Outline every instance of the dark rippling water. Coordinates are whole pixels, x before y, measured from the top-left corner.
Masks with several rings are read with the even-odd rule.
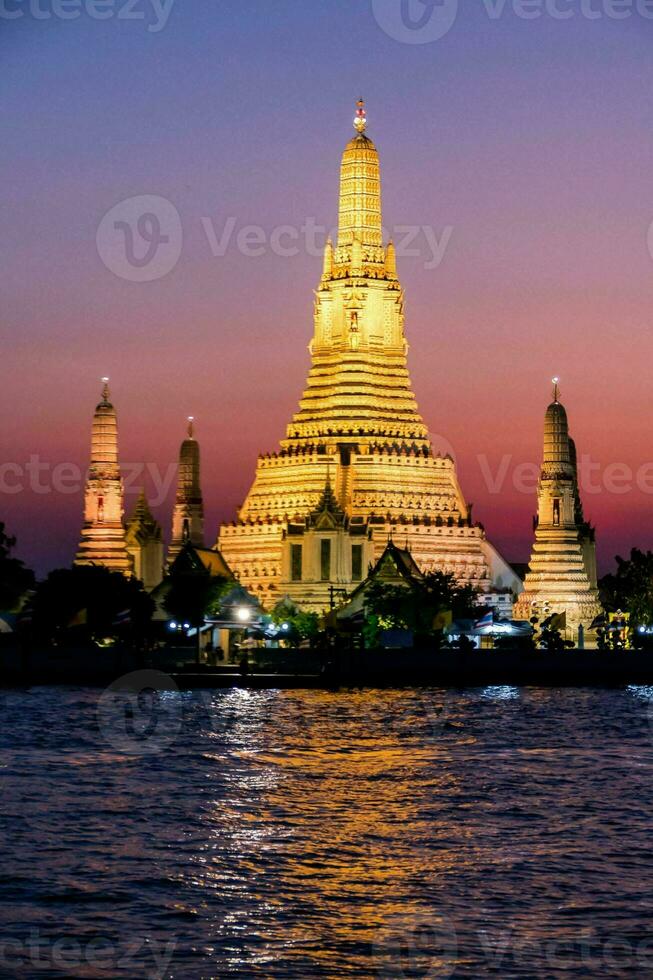
[[[196,692],[141,699],[125,718],[125,703],[115,700],[92,689],[65,688],[2,692],[1,751],[3,858],[0,868],[1,977],[339,978],[653,976],[653,733],[649,717],[652,689],[596,691],[493,688],[472,691],[258,692]]]

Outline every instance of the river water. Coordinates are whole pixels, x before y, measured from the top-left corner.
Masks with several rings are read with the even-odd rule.
[[[0,761],[3,856],[0,866],[0,977],[351,978],[653,976],[653,689],[561,690],[494,688],[455,692],[441,690],[204,692],[127,695],[73,687],[1,691]]]

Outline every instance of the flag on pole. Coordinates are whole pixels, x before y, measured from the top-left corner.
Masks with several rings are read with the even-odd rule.
[[[486,614],[473,625],[475,629],[492,626],[493,624],[493,611],[491,610]]]
[[[126,609],[116,615],[113,621],[112,626],[118,626],[127,625],[131,623],[131,611],[128,609]]]
[[[443,610],[434,617],[433,628],[437,630],[442,630],[451,625],[453,620],[452,611],[450,610]]]
[[[566,611],[561,613],[552,613],[541,622],[541,630],[562,630],[566,629]]]
[[[88,616],[88,612],[86,608],[85,608],[78,611],[71,619],[68,624],[67,628],[83,625],[87,625]]]

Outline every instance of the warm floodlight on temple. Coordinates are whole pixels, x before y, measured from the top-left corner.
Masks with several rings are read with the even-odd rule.
[[[404,315],[404,294],[398,277],[395,247],[383,239],[380,159],[376,146],[366,133],[367,117],[363,99],[357,103],[354,125],[357,132],[346,145],[341,161],[337,241],[326,243],[322,273],[315,296],[313,336],[310,345],[312,361],[305,389],[277,452],[259,456],[254,482],[233,524],[220,527],[217,547],[238,579],[268,609],[285,595],[304,608],[318,611],[328,608],[334,593],[353,590],[384,551],[390,537],[402,543],[422,571],[441,570],[501,602],[520,588],[520,580],[487,539],[482,526],[475,524],[460,487],[452,458],[434,454],[424,420],[419,411],[408,371]]]

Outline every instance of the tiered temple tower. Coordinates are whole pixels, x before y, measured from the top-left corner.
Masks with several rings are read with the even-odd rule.
[[[407,366],[408,347],[404,334],[404,296],[397,274],[394,245],[383,243],[379,155],[367,133],[364,104],[359,102],[354,123],[356,134],[345,148],[341,166],[338,243],[326,243],[323,271],[315,299],[313,338],[309,347],[312,361],[306,388],[278,453],[259,457],[254,483],[234,525],[221,527],[217,546],[235,573],[268,606],[286,592],[297,596],[305,605],[323,609],[335,589],[347,592],[366,574],[369,562],[380,557],[390,536],[410,550],[421,568],[451,571],[461,580],[487,592],[493,586],[519,589],[519,580],[486,540],[482,528],[473,524],[450,457],[434,456],[412,389]],[[329,504],[329,529],[318,515],[325,498]]]
[[[569,435],[567,414],[559,399],[558,378],[554,382],[553,402],[547,408],[545,417],[543,459],[538,489],[538,513],[535,523],[535,540],[529,568],[524,584],[525,589],[514,607],[514,618],[526,620],[536,615],[541,619],[550,613],[565,613],[567,630],[574,637],[580,625],[587,629],[595,618],[603,612],[598,598],[594,530],[584,519],[578,484],[577,465],[575,444]]]
[[[137,578],[141,580],[146,590],[151,592],[163,579],[163,540],[161,527],[151,513],[144,490],[141,490],[137,503],[126,530],[126,545],[133,562],[134,573]]]
[[[125,532],[123,524],[124,498],[123,486],[118,457],[118,440],[116,411],[110,401],[108,378],[103,379],[102,399],[96,408],[92,428],[91,459],[85,492],[84,521],[79,549],[75,561],[79,565],[97,564],[129,575],[132,571],[132,560],[126,549]]]
[[[187,437],[180,446],[177,492],[173,514],[171,539],[168,555],[168,565],[172,563],[183,546],[188,542],[197,547],[204,547],[204,512],[200,478],[200,452],[199,445],[194,435],[194,418],[189,416]]]

